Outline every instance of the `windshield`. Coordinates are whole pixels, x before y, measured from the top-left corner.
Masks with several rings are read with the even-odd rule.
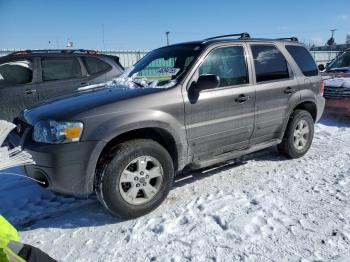
[[[201,49],[201,45],[185,44],[183,45],[178,45],[166,47],[154,50],[149,53],[118,79],[116,79],[119,83],[130,86],[151,87],[155,87],[168,88],[174,86],[186,70],[200,53]]]
[[[342,54],[333,61],[333,63],[331,63],[328,69],[335,69],[339,68],[350,67],[350,52],[345,52]]]

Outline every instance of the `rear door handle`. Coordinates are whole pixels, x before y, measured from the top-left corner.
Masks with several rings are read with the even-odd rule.
[[[249,101],[249,96],[247,96],[244,94],[240,94],[239,96],[235,98],[235,102],[239,103],[243,103],[247,101],[248,99]]]
[[[82,86],[88,86],[90,84],[87,82],[83,82],[79,85]]]
[[[26,89],[24,93],[27,95],[34,94],[38,91],[35,89]]]
[[[290,87],[287,87],[284,91],[285,94],[292,94],[294,91],[294,89]]]

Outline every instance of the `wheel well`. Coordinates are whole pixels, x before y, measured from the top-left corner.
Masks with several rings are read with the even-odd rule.
[[[111,140],[107,144],[102,151],[97,162],[96,170],[99,172],[100,168],[107,161],[103,161],[105,156],[117,145],[121,143],[129,140],[140,139],[149,139],[153,140],[157,142],[165,148],[169,153],[173,160],[175,170],[177,170],[178,160],[178,154],[175,140],[170,133],[160,128],[143,128],[141,129],[133,130],[119,135]]]
[[[311,115],[315,123],[317,115],[317,108],[315,103],[311,102],[304,102],[300,104],[295,107],[293,111],[297,110],[298,109],[308,111]]]

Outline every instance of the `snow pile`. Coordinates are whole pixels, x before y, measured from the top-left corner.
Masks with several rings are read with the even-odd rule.
[[[16,126],[12,123],[2,120],[0,120],[0,174],[2,173],[1,170],[6,169],[12,167],[24,165],[29,164],[35,164],[30,154],[21,150],[21,147],[17,147],[12,149],[10,149],[7,147],[1,147],[3,144],[8,135]]]
[[[125,221],[110,216],[93,197],[89,199],[77,199],[70,197],[63,197],[43,189],[21,178],[6,177],[0,184],[1,213],[18,226],[23,241],[39,247],[52,256],[62,261],[237,261],[348,261],[350,252],[350,120],[335,120],[325,117],[316,127],[314,142],[308,154],[300,159],[290,160],[280,156],[273,148],[249,155],[240,165],[225,165],[200,172],[191,172],[180,177],[176,181],[173,189],[162,206],[150,214],[134,220]]]
[[[324,84],[325,86],[334,87],[339,87],[350,88],[350,77],[338,77],[336,78],[331,78],[329,79],[325,78],[324,80]]]
[[[162,88],[164,89],[169,88],[174,86],[177,82],[176,80],[170,80],[168,84],[158,85],[160,81],[156,80],[152,80],[147,78],[143,78],[137,77],[137,73],[136,73],[131,76],[129,76],[131,72],[134,68],[132,67],[124,72],[122,75],[110,81],[103,83],[91,85],[86,86],[78,88],[79,91],[81,91],[93,89],[103,87],[111,88],[116,87],[121,87],[119,86],[130,88]]]

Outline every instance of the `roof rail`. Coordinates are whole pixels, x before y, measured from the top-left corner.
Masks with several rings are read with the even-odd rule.
[[[219,38],[223,38],[235,36],[239,36],[240,39],[248,39],[250,38],[250,34],[246,32],[242,32],[244,33],[235,34],[221,35],[217,36],[204,39],[204,41],[206,41]]]
[[[298,42],[298,38],[293,36],[292,37],[286,38],[278,38],[275,40],[289,40],[293,42]]]
[[[20,55],[27,54],[46,53],[70,53],[68,54],[75,53],[80,53],[95,54],[98,52],[94,50],[76,49],[36,49],[34,50],[27,50],[17,51],[10,54],[8,55]]]

